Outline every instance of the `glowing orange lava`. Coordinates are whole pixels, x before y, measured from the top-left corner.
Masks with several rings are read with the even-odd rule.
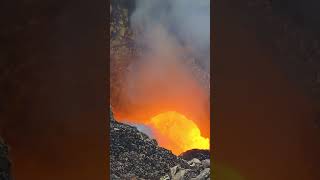
[[[155,135],[158,142],[160,146],[164,147],[172,151],[174,154],[178,155],[188,150],[193,149],[209,149],[210,147],[209,138],[204,138],[201,134],[200,130],[196,124],[192,120],[188,119],[183,115],[173,111],[162,113],[151,118],[149,125],[154,129]]]

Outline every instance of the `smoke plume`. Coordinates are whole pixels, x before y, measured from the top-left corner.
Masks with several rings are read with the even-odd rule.
[[[176,48],[185,48],[189,50],[192,56],[196,57],[200,64],[208,71],[210,63],[210,0],[204,0],[200,1],[194,0],[166,0],[162,1],[152,0],[136,0],[136,9],[130,18],[130,21],[133,29],[138,29],[142,31],[143,37],[136,38],[145,42],[145,45],[154,51],[161,52],[161,48],[164,48],[164,45],[169,45],[165,48],[169,49],[172,48],[172,53],[178,56],[178,51],[175,51]],[[160,40],[168,40],[165,42]],[[157,45],[161,47],[156,48]]]
[[[130,23],[131,27],[135,33],[135,41],[138,47],[142,47],[143,51],[138,58],[133,60],[129,67],[126,76],[126,83],[125,92],[128,99],[128,104],[133,105],[129,113],[122,118],[135,119],[136,123],[140,123],[159,113],[167,111],[177,111],[185,115],[196,122],[205,136],[209,138],[209,97],[208,93],[200,82],[192,73],[192,69],[186,62],[191,58],[195,58],[196,63],[204,72],[209,73],[210,55],[210,17],[209,0],[198,1],[196,0],[166,0],[162,1],[150,0],[137,0],[136,7],[130,18]]]

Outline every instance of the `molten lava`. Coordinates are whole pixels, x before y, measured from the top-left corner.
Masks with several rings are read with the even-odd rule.
[[[160,146],[164,147],[170,150],[175,154],[178,155],[188,150],[193,149],[209,149],[210,147],[209,139],[202,136],[200,130],[196,124],[192,120],[188,119],[183,115],[173,111],[162,113],[151,118],[149,125],[154,129],[154,133],[158,142]]]

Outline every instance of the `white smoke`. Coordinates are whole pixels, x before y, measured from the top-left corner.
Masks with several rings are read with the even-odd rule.
[[[123,89],[128,102],[124,103],[129,106],[128,110],[128,114],[140,114],[147,119],[152,115],[166,111],[177,111],[196,121],[202,129],[208,129],[209,122],[209,102],[208,93],[201,83],[192,73],[191,67],[187,66],[185,62],[188,58],[195,57],[198,64],[202,66],[203,70],[209,71],[210,59],[210,0],[137,0],[135,9],[130,18],[130,25],[132,30],[135,31],[135,43],[143,49],[142,53],[135,59],[130,60],[131,64],[126,75],[126,87]],[[138,117],[131,117],[129,118],[138,120]],[[206,133],[208,138],[209,130]]]
[[[150,138],[154,138],[154,135],[151,128],[145,125],[141,124],[133,123],[130,121],[124,120],[124,124],[125,123],[127,124],[135,127],[140,131],[144,133]]]
[[[133,29],[139,29],[143,37],[136,38],[144,42],[139,42],[150,48],[155,45],[160,45],[163,47],[152,50],[159,50],[165,46],[168,46],[167,49],[172,48],[172,51],[176,52],[175,49],[179,48],[188,48],[191,54],[195,57],[205,70],[209,71],[210,59],[210,0],[136,0],[136,9],[130,18],[131,24]],[[162,42],[158,43],[153,39],[167,39],[166,43]],[[155,37],[159,31],[159,27],[163,33],[158,35],[163,37]],[[175,45],[175,48],[171,47]]]

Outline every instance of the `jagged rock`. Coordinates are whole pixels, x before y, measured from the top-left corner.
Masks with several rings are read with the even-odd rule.
[[[210,179],[210,168],[207,168],[211,165],[208,166],[209,159],[205,160],[202,161],[205,163],[203,163],[199,160],[195,158],[190,161],[188,161],[189,166],[190,164],[189,168],[184,168],[179,165],[175,166],[170,169],[170,175],[166,175],[172,178],[172,180],[187,180],[191,179],[196,180],[203,180]]]
[[[179,165],[174,166],[170,169],[170,173],[165,177],[169,177],[173,180],[187,180],[191,179],[196,180],[205,180],[210,179],[210,155],[209,150],[192,149],[181,154],[179,157],[184,158],[182,159],[188,160],[189,167],[188,168],[182,167]]]
[[[191,180],[204,180],[209,179],[210,175],[210,168],[206,168],[202,171],[201,172],[196,178],[191,178]]]
[[[188,161],[193,160],[191,159],[195,158],[201,161],[206,159],[210,159],[210,151],[208,150],[192,149],[193,150],[189,150],[185,152],[178,156]]]

